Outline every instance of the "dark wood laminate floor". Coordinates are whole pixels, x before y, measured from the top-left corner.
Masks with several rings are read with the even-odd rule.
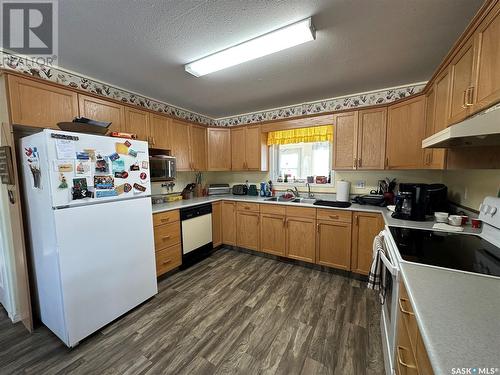
[[[198,265],[163,280],[159,284],[159,294],[152,299],[87,339],[74,349],[67,349],[46,327],[40,327],[31,335],[19,324],[13,326],[4,313],[0,311],[0,374],[238,374],[383,374],[383,364],[379,326],[381,309],[372,291],[366,289],[365,283],[342,276],[233,250],[221,249]]]

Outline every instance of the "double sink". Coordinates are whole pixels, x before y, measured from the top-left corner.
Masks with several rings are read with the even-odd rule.
[[[292,199],[287,199],[280,197],[273,197],[265,199],[264,200],[264,201],[281,202],[297,203],[302,204],[313,204],[317,201],[316,200],[315,198],[306,198],[300,197]]]

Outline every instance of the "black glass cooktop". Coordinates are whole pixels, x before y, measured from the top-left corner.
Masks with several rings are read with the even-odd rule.
[[[475,235],[461,234],[395,227],[389,227],[401,255],[404,260],[412,262],[477,273],[491,275],[500,277],[500,248],[481,238]]]

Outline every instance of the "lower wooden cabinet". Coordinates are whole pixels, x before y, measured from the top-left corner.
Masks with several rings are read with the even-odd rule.
[[[181,232],[178,210],[174,210],[155,214],[153,216],[156,269],[157,277],[180,266],[182,263]]]
[[[380,213],[358,212],[354,212],[353,217],[352,239],[351,258],[351,271],[359,274],[368,275],[371,266],[372,258],[373,241],[375,236],[382,230],[384,226],[382,217]]]
[[[277,214],[261,213],[260,216],[260,250],[264,252],[279,256],[285,256],[286,244],[286,218],[284,214],[282,215]]]
[[[350,271],[351,255],[351,223],[337,221],[317,220],[316,263],[322,265]]]
[[[399,287],[400,295],[398,303],[399,305],[397,329],[395,367],[397,375],[433,375],[433,370],[429,360],[428,355],[422,340],[422,337],[418,328],[415,315],[404,284],[401,280]]]
[[[259,230],[260,216],[258,212],[236,211],[236,244],[237,246],[253,250],[259,250],[259,239],[260,235]]]
[[[315,262],[315,252],[316,230],[316,218],[298,217],[291,217],[287,216],[286,221],[286,255],[287,257],[303,261],[313,263]]]
[[[222,244],[222,211],[221,202],[212,203],[212,240],[214,248]]]
[[[236,202],[222,201],[221,206],[221,211],[222,221],[221,219],[222,227],[222,243],[229,245],[236,245]]]

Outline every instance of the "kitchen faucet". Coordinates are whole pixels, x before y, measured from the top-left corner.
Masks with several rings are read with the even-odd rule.
[[[301,197],[300,196],[300,194],[297,187],[295,186],[294,185],[293,189],[288,188],[288,189],[285,191],[290,192],[297,198]]]
[[[308,189],[308,198],[314,198],[314,194],[312,193],[311,192],[311,188],[310,183],[306,183],[306,185]]]

